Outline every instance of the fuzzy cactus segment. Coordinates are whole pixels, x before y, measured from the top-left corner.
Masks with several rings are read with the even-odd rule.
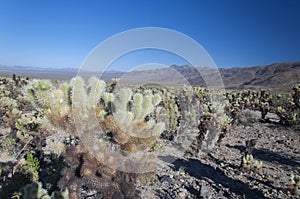
[[[117,108],[117,110],[127,111],[128,109],[128,104],[131,99],[132,95],[132,91],[128,88],[124,88],[120,90],[115,97],[115,104]]]
[[[80,115],[82,118],[80,119],[85,119],[83,118],[87,117],[87,110],[88,106],[87,99],[87,94],[85,90],[85,85],[84,80],[80,77],[76,77],[71,80],[72,93],[72,108],[74,113],[76,113],[76,115]]]
[[[98,78],[94,77],[91,77],[89,80],[87,89],[88,93],[88,108],[90,109],[94,109],[98,103],[105,90],[106,85],[104,81],[101,80],[101,82]]]
[[[133,111],[136,118],[141,118],[142,107],[143,101],[143,95],[139,93],[136,93],[133,97],[133,102],[134,104]]]

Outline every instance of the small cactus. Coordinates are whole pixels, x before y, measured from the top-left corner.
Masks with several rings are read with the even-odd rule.
[[[254,171],[259,171],[262,167],[262,161],[259,161],[255,160],[253,164],[253,167]]]
[[[290,183],[289,188],[292,193],[292,194],[296,195],[300,195],[300,176],[297,176],[291,175],[290,179]]]
[[[242,158],[242,162],[243,168],[250,169],[252,165],[253,157],[251,154],[248,154]]]

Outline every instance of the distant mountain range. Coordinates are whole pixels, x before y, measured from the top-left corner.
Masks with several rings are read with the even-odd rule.
[[[265,66],[258,66],[235,68],[221,68],[219,69],[225,88],[234,89],[262,89],[262,88],[274,90],[287,90],[293,85],[300,82],[300,62],[287,62],[283,63],[275,63]],[[187,66],[181,67],[176,66],[175,68],[182,74],[189,79],[189,82],[194,85],[205,85],[202,78],[196,73],[196,69]],[[213,76],[211,71],[208,69],[203,72],[204,76]],[[203,67],[196,67],[199,71],[203,71]]]
[[[217,70],[212,68],[204,67],[178,66],[174,65],[166,68],[137,71],[127,72],[129,73],[114,71],[106,71],[101,78],[105,80],[109,80],[112,78],[121,78],[120,81],[127,83],[140,83],[144,84],[151,83],[167,85],[175,85],[189,84],[197,86],[217,86],[224,82],[225,88],[232,89],[262,89],[262,88],[274,90],[288,90],[293,84],[300,83],[300,62],[286,62],[284,63],[276,63],[265,66],[259,66],[235,68],[221,68]],[[0,76],[10,76],[15,73],[17,75],[33,78],[67,79],[69,79],[77,75],[77,69],[67,68],[62,69],[44,68],[13,66],[6,66],[0,65]],[[100,75],[89,72],[85,72],[84,74],[88,76],[93,75]],[[219,82],[221,76],[223,82]]]

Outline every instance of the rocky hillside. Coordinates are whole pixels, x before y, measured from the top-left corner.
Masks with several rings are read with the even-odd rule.
[[[235,89],[256,89],[265,88],[275,90],[284,90],[288,89],[292,85],[300,82],[300,62],[290,62],[288,63],[275,63],[270,65],[264,66],[260,66],[237,68],[221,68],[220,73],[223,81],[226,88]],[[205,86],[204,78],[212,78],[216,75],[213,74],[214,71],[208,68],[201,67],[197,67],[197,71],[195,68],[187,66],[170,66],[174,69],[181,73],[191,84],[196,85]],[[204,76],[202,77],[199,75],[198,70]]]
[[[174,65],[164,69],[149,70],[143,71],[136,71],[128,73],[122,77],[123,81],[131,83],[135,82],[142,83],[150,83],[151,81],[156,83],[176,85],[188,82],[193,85],[198,86],[206,86],[207,84],[211,85],[215,83],[219,85],[218,79],[220,74],[221,75],[225,88],[232,89],[257,89],[284,90],[289,89],[293,84],[300,83],[300,62],[289,62],[287,63],[276,63],[265,66],[259,66],[235,68],[220,68],[218,74],[218,70],[206,67],[178,66]]]
[[[222,69],[221,72],[224,83],[226,87],[233,88],[267,88],[277,90],[284,90],[288,89],[292,85],[300,82],[300,62],[293,62],[291,63],[276,63],[266,66],[249,67],[243,68]]]

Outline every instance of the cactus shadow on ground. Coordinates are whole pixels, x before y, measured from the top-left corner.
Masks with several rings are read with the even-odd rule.
[[[198,179],[208,179],[212,180],[215,184],[219,185],[219,184],[227,188],[232,192],[238,195],[242,196],[246,198],[258,199],[265,198],[263,194],[260,190],[255,189],[251,189],[248,185],[239,180],[236,180],[229,177],[221,170],[219,168],[215,168],[209,165],[205,164],[200,161],[196,159],[190,159],[186,160],[182,159],[177,159],[173,164],[173,168],[174,170],[178,170],[183,167],[188,174],[189,172],[189,175],[193,176]]]
[[[252,153],[255,158],[263,161],[272,162],[276,161],[277,162],[280,164],[292,167],[299,167],[300,165],[300,160],[297,160],[285,157],[285,156],[275,152],[273,152],[267,149],[253,149],[253,151]],[[233,145],[235,146],[226,145],[227,147],[237,149],[241,151],[242,153],[245,149],[245,147],[241,145]]]

